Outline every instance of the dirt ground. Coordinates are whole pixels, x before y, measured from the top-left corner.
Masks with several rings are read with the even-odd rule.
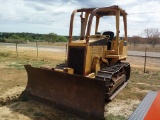
[[[0,116],[1,120],[68,120],[74,120],[81,119],[71,114],[61,111],[55,108],[51,108],[43,105],[35,101],[29,100],[18,99],[19,96],[25,88],[27,81],[27,76],[22,64],[33,64],[36,66],[53,66],[57,63],[61,62],[59,58],[64,60],[64,54],[60,53],[49,53],[55,56],[47,60],[49,55],[46,58],[44,55],[48,53],[43,53],[44,56],[38,60],[34,59],[36,58],[30,59],[17,58],[12,55],[7,56],[3,55],[0,56],[0,110]],[[136,57],[130,56],[127,58],[127,62],[131,63],[132,72],[130,81],[126,88],[111,102],[105,106],[105,118],[107,119],[111,118],[120,119],[127,119],[138,105],[143,98],[149,90],[155,90],[155,91],[159,90],[160,86],[159,79],[160,81],[160,59],[151,58],[147,58],[146,73],[143,73],[144,61],[144,57]],[[29,54],[25,52],[26,56]],[[135,93],[131,95],[134,90]],[[149,79],[149,81],[143,81]],[[0,51],[3,52],[3,50]]]

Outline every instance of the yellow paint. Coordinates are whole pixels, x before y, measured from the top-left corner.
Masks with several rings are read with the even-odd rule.
[[[81,15],[81,22],[82,21],[84,21],[83,27],[80,29],[84,29],[82,31],[83,34],[84,32],[86,33],[85,38],[82,33],[81,35],[81,39],[83,36],[83,39],[81,40],[73,41],[72,39],[73,23],[74,15],[75,15],[77,11],[74,11],[71,16],[70,30],[69,37],[70,37],[69,46],[73,46],[77,47],[82,46],[84,47],[86,51],[85,50],[84,64],[84,68],[83,75],[85,76],[89,75],[90,76],[90,74],[94,72],[95,73],[99,70],[100,70],[101,63],[108,64],[109,64],[108,60],[109,61],[112,63],[114,63],[118,61],[125,60],[127,57],[127,14],[124,10],[119,7],[115,7],[117,6],[113,7],[105,7],[100,9],[100,11],[93,13],[97,10],[85,9],[82,11],[81,9],[81,14],[82,15],[84,11],[85,14],[85,15],[84,19]],[[103,18],[103,14],[101,15],[97,14],[98,12],[102,12],[103,11],[104,12],[104,16],[108,16],[112,15],[115,16],[116,26],[116,31],[115,36],[111,42],[111,49],[109,50],[107,50],[107,45],[105,46],[101,45],[101,46],[96,45],[90,46],[90,43],[103,39],[106,39],[106,43],[107,42],[110,36],[103,35],[97,34],[96,33],[98,31],[99,23],[102,16]],[[124,26],[124,32],[125,34],[123,39],[121,40],[120,41],[119,35],[120,31],[119,26],[120,28],[120,16],[124,17],[123,18]],[[92,21],[94,16],[96,16],[95,32],[95,35],[90,35],[92,23],[94,21]],[[69,57],[68,60],[70,59]]]

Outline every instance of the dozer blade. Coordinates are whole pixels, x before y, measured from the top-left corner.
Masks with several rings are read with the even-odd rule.
[[[49,103],[59,105],[62,109],[66,109],[72,112],[77,113],[82,117],[85,117],[95,119],[103,119],[104,117],[105,94],[105,81],[99,80],[94,79],[76,75],[72,75],[67,73],[60,72],[49,69],[39,68],[32,67],[31,65],[25,65],[26,70],[28,75],[28,82],[25,90],[23,93],[26,95],[30,96],[30,98],[33,98],[40,101],[45,101],[45,103]]]

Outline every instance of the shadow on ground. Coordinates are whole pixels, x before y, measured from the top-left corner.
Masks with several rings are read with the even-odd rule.
[[[5,102],[1,102],[0,109],[0,116],[1,120],[23,120],[21,119],[26,120],[82,120],[79,117],[75,116],[70,113],[64,112],[63,111],[56,108],[52,106],[52,108],[48,106],[42,104],[36,101],[31,100],[27,98],[22,97],[22,95],[21,95],[15,99],[9,100]]]

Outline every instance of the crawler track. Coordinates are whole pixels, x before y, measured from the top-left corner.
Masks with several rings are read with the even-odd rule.
[[[119,63],[118,63],[108,66],[104,68],[103,68],[99,71],[98,72],[95,77],[95,79],[104,80],[106,81],[106,97],[105,95],[106,100],[111,100],[119,93],[121,89],[125,87],[130,76],[130,65],[129,63],[121,62]]]

